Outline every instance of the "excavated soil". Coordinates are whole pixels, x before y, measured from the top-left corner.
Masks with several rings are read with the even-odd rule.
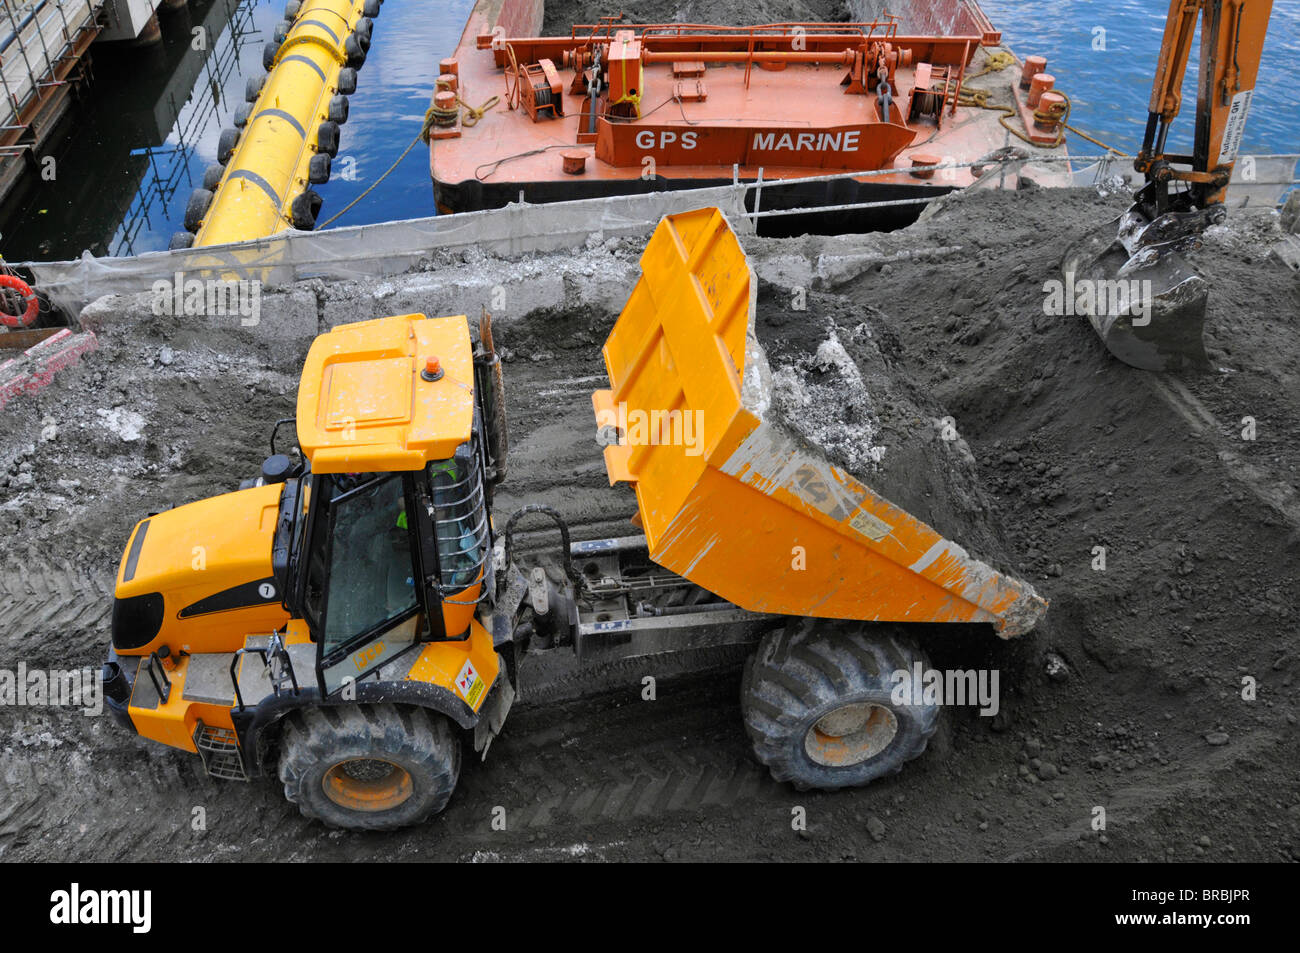
[[[795,288],[794,293],[761,280],[755,328],[772,370],[772,400],[766,416],[813,452],[851,473],[885,499],[915,515],[997,569],[1010,568],[1006,542],[998,537],[997,524],[988,518],[990,503],[977,475],[975,458],[945,410],[897,363],[898,344],[888,316],[876,307],[838,294]]]
[[[734,0],[641,0],[619,6],[596,7],[588,0],[547,0],[543,28],[543,35],[567,35],[574,24],[591,24],[601,15],[623,13],[625,21],[641,23],[688,23],[744,25],[784,22],[834,22],[848,20],[849,9],[844,0],[745,0],[741,3]]]
[[[759,330],[775,367],[800,368],[802,387],[835,387],[842,365],[817,359],[832,334],[861,372],[859,401],[815,405],[831,453],[853,455],[855,427],[909,507],[1031,582],[1053,605],[1035,633],[1003,643],[982,627],[919,630],[935,667],[998,669],[1002,709],[994,719],[952,708],[928,751],[896,777],[840,794],[800,793],[771,781],[749,757],[738,712],[740,652],[729,649],[693,659],[703,673],[649,658],[581,671],[545,658],[525,670],[524,697],[485,763],[468,761],[448,811],[422,827],[379,837],[332,832],[302,820],[268,779],[245,784],[207,780],[196,758],[133,738],[110,720],[56,708],[0,708],[0,857],[7,859],[544,859],[1091,860],[1300,859],[1295,626],[1298,613],[1300,424],[1300,279],[1268,256],[1276,218],[1239,212],[1192,259],[1214,284],[1207,324],[1215,371],[1176,378],[1133,371],[1109,357],[1082,318],[1046,316],[1043,294],[1069,237],[1116,214],[1118,203],[1089,193],[1032,190],[953,197],[912,228],[878,237],[882,254],[959,246],[943,259],[841,269],[805,288],[808,309],[800,311],[772,256],[827,262],[841,246],[826,238],[746,240],[761,276]],[[270,348],[247,331],[218,332],[147,315],[138,322],[105,326],[100,347],[38,395],[9,404],[0,429],[0,522],[6,542],[0,584],[0,667],[98,667],[106,644],[110,583],[131,524],[152,510],[230,488],[258,467],[273,420],[292,414],[298,354]],[[627,533],[633,498],[604,479],[588,393],[605,382],[598,348],[616,316],[577,303],[501,325],[512,439],[511,476],[498,497],[499,514],[522,502],[550,501],[588,535]],[[658,701],[641,700],[641,675],[659,675]],[[791,830],[791,807],[807,808],[809,830]],[[492,831],[492,808],[506,807],[507,831]],[[959,439],[929,439],[946,417]],[[193,829],[194,808],[206,809],[205,830]]]

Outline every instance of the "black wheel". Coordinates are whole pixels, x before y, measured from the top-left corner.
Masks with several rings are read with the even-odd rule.
[[[191,232],[197,232],[203,219],[212,203],[214,196],[212,191],[204,188],[198,188],[193,190],[188,200],[183,220],[184,228]]]
[[[254,76],[250,76],[246,82],[245,97],[245,101],[251,103],[255,102],[259,96],[267,78],[265,74]]]
[[[368,52],[369,45],[372,38],[373,24],[371,20],[367,17],[359,18],[354,28],[354,33],[364,39],[365,46]]]
[[[278,45],[283,43],[292,27],[292,20],[286,17],[276,27],[273,32],[273,41]]]
[[[289,0],[285,7],[284,18],[291,21],[296,18],[301,8],[301,0]]]
[[[379,15],[380,5],[379,0],[365,0],[363,7],[363,13],[364,17],[373,18]]]
[[[939,705],[900,705],[892,699],[895,671],[911,673],[916,662],[927,668],[924,654],[895,632],[880,634],[827,620],[803,619],[766,635],[746,665],[742,691],[742,713],[755,755],[779,782],[791,782],[797,789],[834,789],[864,785],[880,777],[898,772],[905,763],[921,755],[938,726]]]
[[[262,63],[263,69],[269,73],[274,65],[281,44],[272,40],[265,43],[263,48]]]
[[[341,94],[348,95],[355,93],[357,86],[357,70],[350,67],[343,67],[339,72],[337,82],[337,92]]]
[[[254,104],[246,102],[237,105],[233,118],[233,124],[238,128],[244,128],[247,124],[251,114]]]
[[[329,826],[357,830],[390,830],[421,822],[445,807],[457,783],[461,760],[460,746],[447,719],[422,709],[388,704],[364,706],[329,706],[307,709],[289,716],[283,733],[278,772],[287,801],[297,804],[302,814]]]
[[[194,233],[187,231],[174,232],[169,241],[169,250],[177,250],[186,249],[192,247],[196,237]]]

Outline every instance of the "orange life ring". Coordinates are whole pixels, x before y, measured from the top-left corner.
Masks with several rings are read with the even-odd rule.
[[[0,324],[10,327],[26,327],[31,325],[36,319],[39,309],[39,302],[35,292],[26,282],[14,275],[0,274],[0,288],[8,288],[18,291],[27,303],[26,309],[22,315],[14,315],[0,310]]]

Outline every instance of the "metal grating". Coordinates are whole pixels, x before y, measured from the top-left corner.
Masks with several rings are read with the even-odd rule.
[[[246,781],[248,780],[243,764],[236,733],[230,729],[206,725],[200,719],[195,728],[194,742],[209,776],[220,779]]]
[[[460,605],[473,604],[483,600],[487,589],[480,585],[472,598],[467,593],[483,580],[491,544],[487,510],[484,504],[484,490],[478,438],[469,444],[467,455],[459,454],[451,460],[429,465],[436,512],[435,531],[440,562],[439,575],[444,602]]]

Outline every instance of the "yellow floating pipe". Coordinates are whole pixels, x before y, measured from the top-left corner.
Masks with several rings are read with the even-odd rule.
[[[298,7],[284,40],[277,49],[269,43],[265,58],[269,72],[228,160],[210,203],[198,222],[192,246],[209,246],[269,236],[293,227],[312,228],[320,199],[309,186],[328,179],[329,158],[312,160],[319,156],[332,157],[338,150],[338,125],[346,119],[347,99],[340,91],[340,72],[351,64],[359,66],[369,45],[368,20],[357,35],[358,22],[378,11],[378,0],[304,0]],[[206,199],[196,190],[191,206]],[[191,226],[192,211],[187,210],[187,227]]]

